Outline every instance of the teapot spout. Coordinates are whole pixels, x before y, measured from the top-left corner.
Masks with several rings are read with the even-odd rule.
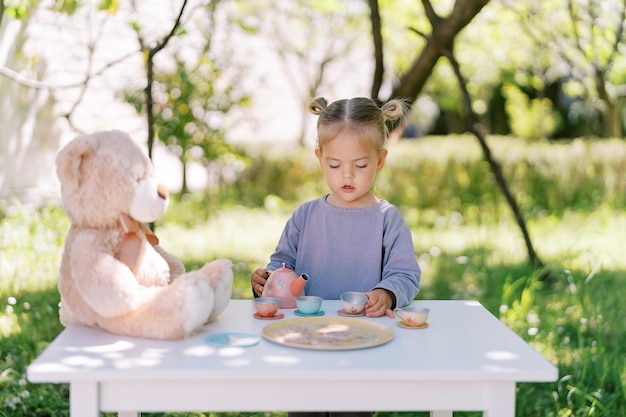
[[[303,273],[302,275],[295,280],[290,284],[290,291],[293,296],[293,297],[297,297],[305,295],[304,294],[304,288],[306,284],[309,279],[309,277],[307,274]]]

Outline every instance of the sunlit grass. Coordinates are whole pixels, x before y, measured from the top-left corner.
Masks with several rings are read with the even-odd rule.
[[[268,255],[275,247],[285,222],[289,214],[274,214],[262,209],[248,209],[241,207],[236,207],[230,210],[218,213],[215,217],[209,219],[204,223],[188,228],[178,225],[166,225],[159,226],[157,232],[164,247],[176,248],[176,255],[189,260],[201,260],[220,257],[231,257],[236,259],[262,263],[267,261]]]
[[[36,212],[15,206],[12,210],[14,214],[0,220],[0,294],[11,294],[17,292],[46,289],[55,284],[50,278],[55,276],[59,266],[61,254],[58,249],[62,245],[69,226],[69,222],[63,212],[54,208],[45,208]]]

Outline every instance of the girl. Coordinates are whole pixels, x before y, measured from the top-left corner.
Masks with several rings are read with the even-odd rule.
[[[393,318],[393,308],[408,305],[419,292],[420,270],[415,256],[411,233],[396,207],[384,200],[377,198],[372,191],[377,173],[383,168],[387,153],[384,146],[388,133],[386,120],[402,120],[405,110],[402,102],[393,100],[380,107],[371,99],[361,97],[336,101],[327,106],[325,98],[317,98],[309,105],[309,110],[319,117],[317,127],[318,143],[315,151],[331,193],[318,199],[304,203],[296,210],[288,221],[268,265],[253,272],[251,282],[255,297],[260,296],[270,271],[280,268],[283,263],[298,274],[307,273],[310,278],[305,288],[306,295],[316,295],[326,299],[338,299],[344,291],[360,291],[368,296],[366,316],[379,317],[386,314]]]

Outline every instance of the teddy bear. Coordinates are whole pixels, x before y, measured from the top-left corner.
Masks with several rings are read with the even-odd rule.
[[[112,130],[78,136],[60,150],[56,158],[56,169],[61,188],[61,202],[70,222],[70,228],[66,237],[62,256],[58,286],[61,298],[60,320],[63,325],[80,324],[127,336],[168,340],[183,339],[199,331],[202,326],[215,320],[227,306],[232,294],[233,273],[231,260],[216,259],[195,270],[187,272],[178,258],[164,250],[146,223],[154,222],[165,212],[169,201],[169,191],[155,177],[150,159],[126,132]]]

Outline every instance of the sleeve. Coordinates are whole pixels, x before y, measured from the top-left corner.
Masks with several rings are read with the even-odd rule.
[[[415,254],[411,232],[401,216],[400,212],[396,209],[391,211],[391,215],[386,220],[383,235],[383,252],[382,281],[375,287],[388,290],[394,294],[396,299],[395,307],[402,307],[410,303],[419,293],[421,272]]]

